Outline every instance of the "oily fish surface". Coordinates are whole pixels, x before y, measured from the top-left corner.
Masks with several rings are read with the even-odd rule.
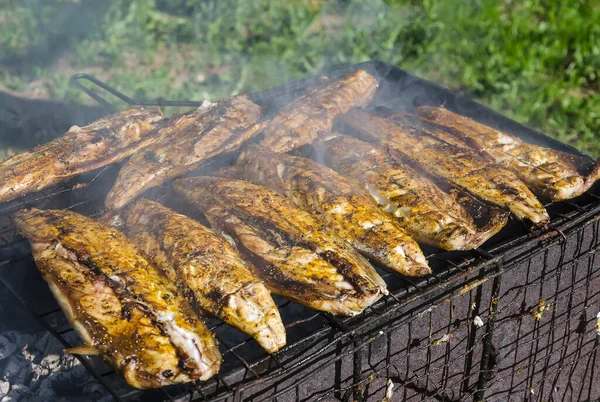
[[[424,122],[418,125],[400,123],[396,120],[358,109],[354,109],[344,115],[344,123],[377,143],[388,147],[396,152],[395,157],[411,161],[430,174],[441,177],[459,186],[480,199],[510,210],[518,219],[527,219],[536,225],[546,225],[549,221],[549,216],[540,202],[520,179],[510,171],[490,161],[473,150],[456,146],[441,140],[432,135]]]
[[[286,152],[312,142],[321,134],[331,131],[334,119],[341,114],[347,112],[351,107],[365,106],[371,101],[378,86],[377,80],[370,74],[364,70],[359,69],[336,80],[327,80],[321,85],[308,91],[287,105],[270,121],[265,130],[265,135],[261,145],[274,152]]]
[[[47,143],[22,152],[0,163],[0,202],[5,202],[30,193],[41,190],[65,181],[75,176],[122,160],[157,139],[156,130],[164,116],[158,110],[130,109],[122,112],[110,115],[83,127],[74,126],[64,135]]]
[[[410,276],[418,276],[432,273],[417,243],[388,215],[380,210],[371,200],[344,178],[328,168],[309,159],[290,155],[273,153],[261,147],[253,147],[240,154],[235,171],[237,177],[261,184],[285,196],[301,208],[314,214],[318,219],[322,219],[331,230],[344,239],[364,255],[399,273]]]
[[[19,229],[30,241],[41,271],[64,311],[87,346],[83,353],[99,354],[121,371],[133,387],[148,388],[197,379],[207,380],[218,371],[221,359],[215,340],[171,281],[161,274],[134,246],[123,234],[84,216],[65,210],[31,210],[18,211],[13,218]],[[103,302],[95,305],[90,296]]]
[[[494,211],[484,224],[479,227],[469,213],[469,209],[478,202],[473,200],[464,207],[457,197],[457,192],[443,190],[421,172],[398,160],[394,160],[385,149],[358,139],[335,133],[318,145],[323,150],[325,164],[346,177],[357,187],[363,189],[378,205],[382,210],[394,216],[402,227],[418,242],[446,250],[459,250],[475,248],[479,246],[504,226],[507,220],[507,214],[500,210]]]
[[[240,95],[203,107],[189,114],[174,117],[160,132],[160,139],[154,144],[135,153],[122,168],[105,201],[106,209],[113,210],[123,207],[145,191],[159,185],[172,178],[182,175],[199,167],[208,159],[226,152],[234,151],[263,128],[264,124],[258,123],[263,111],[245,95]]]
[[[385,283],[369,263],[343,240],[327,231],[321,223],[286,199],[263,187],[239,180],[210,177],[196,177],[176,180],[174,186],[175,191],[204,213],[213,225],[235,241],[243,252],[256,263],[257,273],[271,290],[312,308],[338,314],[353,315],[359,313],[387,292]]]
[[[191,295],[201,308],[255,338],[261,346],[271,353],[276,351],[286,344],[285,330],[277,308],[269,292],[248,266],[233,246],[215,232],[189,217],[177,213],[153,201],[141,199],[125,212],[125,226],[128,237],[143,251],[151,257],[156,266],[163,270],[186,293]]]
[[[493,157],[495,161],[513,171],[537,196],[554,201],[558,201],[573,198],[584,193],[600,178],[600,165],[598,161],[587,175],[582,175],[579,171],[579,166],[583,165],[580,157],[533,144],[525,143],[520,139],[440,107],[422,106],[417,110],[420,117],[429,122],[438,124],[446,128],[460,141],[464,144],[470,141],[475,143]]]

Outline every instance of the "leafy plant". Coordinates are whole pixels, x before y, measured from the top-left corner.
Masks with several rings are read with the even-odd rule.
[[[89,71],[108,81],[124,92],[138,97],[184,99],[216,99],[236,93],[263,89],[335,66],[373,59],[384,60],[473,97],[499,111],[596,155],[600,155],[600,83],[600,8],[595,0],[466,0],[459,2],[424,0],[336,0],[332,1],[310,0],[109,0],[101,2],[92,0],[26,1],[0,0],[0,63],[6,66],[0,76],[0,85],[15,90],[58,99],[84,101],[85,97],[66,85],[69,75],[77,71]]]

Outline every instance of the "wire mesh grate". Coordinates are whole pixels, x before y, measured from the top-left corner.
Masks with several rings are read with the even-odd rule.
[[[379,400],[391,392],[400,400],[427,399],[449,401],[492,399],[543,399],[572,400],[600,397],[598,372],[595,367],[599,339],[593,330],[600,305],[600,262],[598,258],[600,197],[597,189],[575,200],[546,206],[552,218],[551,229],[531,232],[519,222],[512,222],[494,239],[478,250],[448,253],[431,250],[427,256],[435,272],[427,278],[408,279],[379,269],[391,293],[357,317],[341,318],[312,311],[283,299],[276,299],[286,325],[289,345],[271,357],[260,350],[254,340],[213,318],[207,322],[220,341],[225,362],[219,375],[207,382],[172,387],[152,392],[141,392],[127,387],[116,373],[93,359],[81,358],[82,362],[117,400],[270,400]],[[14,267],[36,273],[26,241],[19,237],[9,219],[10,212],[27,207],[50,208],[69,208],[93,217],[102,214],[101,201],[118,171],[118,165],[86,174],[58,187],[0,206],[0,282],[32,316],[67,347],[66,338],[72,331],[49,294],[27,293],[14,286],[20,278],[13,275]],[[266,106],[284,103],[306,86],[306,82],[297,82],[252,96]],[[157,188],[148,197],[169,202],[169,194],[165,188]],[[579,389],[568,388],[575,377],[583,380]],[[420,96],[431,96],[432,87],[418,92]],[[373,63],[368,69],[382,69],[381,64]],[[483,323],[482,327],[475,325],[476,316]],[[191,104],[195,102],[180,102],[173,105]],[[163,101],[150,104],[171,105]]]

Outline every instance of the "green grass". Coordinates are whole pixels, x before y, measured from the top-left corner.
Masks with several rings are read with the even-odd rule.
[[[381,59],[471,96],[521,122],[528,124],[596,156],[600,155],[600,4],[595,0],[531,0],[527,1],[465,0],[460,2],[423,0],[385,1],[219,0],[124,0],[0,1],[0,87],[37,96],[74,101],[88,101],[67,83],[68,76],[77,71],[89,71],[133,96],[212,100],[240,92],[268,88],[336,65]]]

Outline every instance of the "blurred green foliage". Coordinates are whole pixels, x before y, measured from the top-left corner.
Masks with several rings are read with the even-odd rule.
[[[508,115],[595,155],[600,155],[600,4],[597,0],[464,0],[459,2],[424,0],[340,0],[334,1],[304,0],[106,0],[0,0],[0,86],[13,90],[67,100],[83,100],[82,95],[68,85],[67,76],[77,71],[88,71],[111,83],[124,92],[138,97],[184,99],[216,99],[242,91],[263,89],[337,65],[379,59],[395,64],[426,78],[463,92]]]

